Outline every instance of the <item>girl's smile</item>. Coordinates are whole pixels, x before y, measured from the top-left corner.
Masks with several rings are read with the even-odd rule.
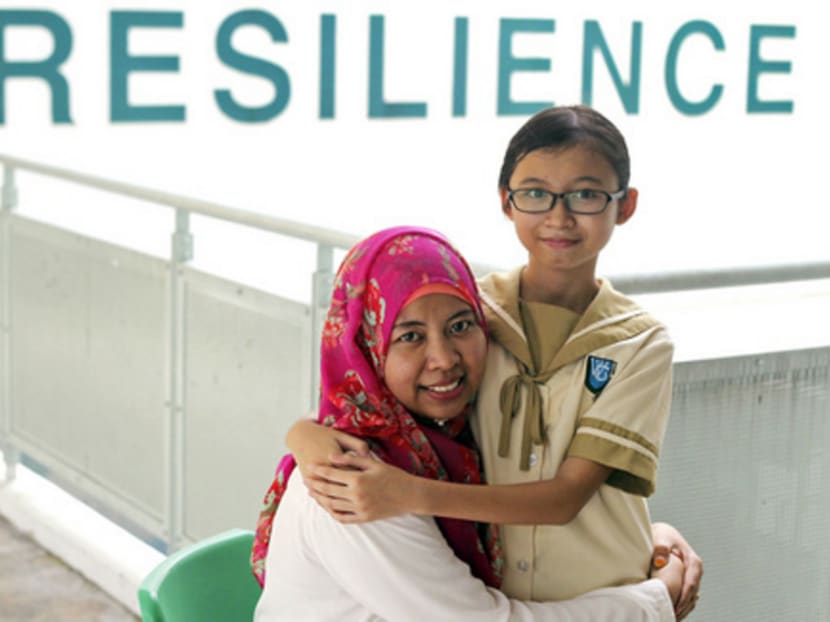
[[[558,199],[551,210],[539,213],[527,213],[517,210],[507,199],[507,191],[502,189],[503,212],[513,221],[519,239],[530,255],[522,279],[522,295],[526,300],[556,304],[581,312],[596,292],[595,269],[598,256],[609,240],[615,225],[624,223],[631,217],[636,206],[637,191],[631,187],[621,199],[611,199],[603,212],[592,214],[572,213],[565,208],[563,200]],[[540,149],[529,153],[518,162],[509,181],[509,189],[536,189],[554,193],[594,190],[610,194],[617,192],[619,181],[613,168],[603,155],[588,146],[577,144],[559,149]]]
[[[573,237],[561,237],[553,236],[548,238],[542,238],[542,241],[549,246],[555,249],[565,249],[573,246],[579,243],[579,238]]]

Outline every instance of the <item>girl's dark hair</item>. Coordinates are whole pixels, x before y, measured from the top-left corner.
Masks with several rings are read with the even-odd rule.
[[[620,189],[627,188],[630,178],[630,159],[624,138],[616,126],[596,110],[586,106],[558,106],[545,109],[534,115],[520,128],[512,138],[505,153],[499,177],[499,189],[509,188],[509,181],[519,161],[531,152],[542,149],[557,149],[570,147],[579,144],[585,145],[603,155],[615,171],[619,181]]]

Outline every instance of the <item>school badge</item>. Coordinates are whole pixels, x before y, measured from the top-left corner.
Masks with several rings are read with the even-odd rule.
[[[585,385],[588,390],[592,392],[595,396],[599,395],[608,383],[613,375],[616,367],[616,362],[612,360],[593,356],[589,356],[587,363]]]

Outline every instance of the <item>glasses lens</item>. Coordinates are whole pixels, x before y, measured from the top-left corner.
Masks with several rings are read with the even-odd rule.
[[[586,189],[567,193],[564,198],[570,211],[577,213],[589,214],[602,212],[605,208],[610,198],[604,192]]]
[[[527,212],[544,212],[549,210],[553,202],[553,198],[551,193],[537,189],[521,189],[512,191],[512,196],[514,204],[520,211]]]

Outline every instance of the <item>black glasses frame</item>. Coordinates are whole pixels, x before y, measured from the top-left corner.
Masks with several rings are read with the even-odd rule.
[[[523,213],[536,214],[546,213],[554,209],[558,199],[562,198],[562,203],[567,211],[571,213],[587,215],[592,215],[599,214],[605,211],[612,200],[622,198],[626,192],[625,188],[613,193],[610,193],[600,190],[591,189],[591,191],[605,195],[606,199],[606,203],[600,210],[587,212],[585,211],[575,210],[570,207],[570,197],[575,197],[585,190],[580,190],[558,193],[536,188],[532,189],[528,188],[524,189],[512,189],[508,188],[507,196],[509,201],[515,209]],[[551,196],[550,206],[546,209],[533,211],[524,210],[519,207],[514,199],[514,192],[533,190]]]

